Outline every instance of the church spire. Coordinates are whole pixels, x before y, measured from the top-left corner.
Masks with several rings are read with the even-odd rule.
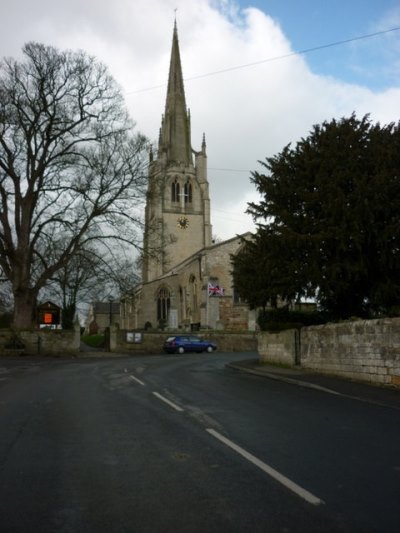
[[[180,55],[176,19],[174,25],[171,55],[165,111],[164,118],[161,128],[159,146],[159,154],[165,154],[167,163],[177,164],[182,163],[186,166],[192,164],[191,145],[190,120],[186,106],[183,79]]]

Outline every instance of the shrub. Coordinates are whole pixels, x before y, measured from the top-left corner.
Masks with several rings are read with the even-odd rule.
[[[86,335],[81,338],[82,342],[93,348],[97,348],[104,347],[105,338],[104,335],[96,334],[94,335]]]
[[[296,311],[291,311],[286,308],[282,308],[259,312],[257,321],[261,331],[268,331],[275,332],[290,329],[299,329],[305,326],[324,324],[330,320],[329,314],[319,311],[308,312]]]

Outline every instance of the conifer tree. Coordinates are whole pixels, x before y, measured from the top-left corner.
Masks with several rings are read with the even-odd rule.
[[[260,202],[249,204],[248,211],[259,225],[254,243],[258,250],[251,249],[250,260],[259,257],[257,269],[260,274],[264,269],[264,278],[270,292],[282,297],[314,296],[324,310],[339,318],[354,316],[375,316],[390,312],[400,301],[400,124],[374,125],[366,115],[360,121],[354,114],[350,117],[314,126],[308,137],[300,140],[293,148],[288,144],[281,153],[261,163],[266,173],[253,172],[251,178],[262,198]],[[239,283],[247,256],[243,255],[233,262],[235,285]],[[268,260],[268,272],[262,265],[261,257]]]

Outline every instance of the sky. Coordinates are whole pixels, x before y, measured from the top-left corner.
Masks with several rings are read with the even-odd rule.
[[[251,217],[245,213],[247,203],[258,199],[251,177],[251,171],[262,171],[259,161],[277,154],[287,145],[308,136],[313,125],[355,113],[360,118],[369,112],[372,121],[384,124],[400,121],[400,28],[400,4],[398,0],[138,0],[14,0],[0,0],[2,27],[0,34],[0,56],[20,57],[22,46],[29,41],[36,41],[63,49],[83,50],[102,61],[122,88],[129,111],[139,131],[156,143],[164,109],[174,18],[177,22],[187,104],[191,113],[193,149],[200,150],[203,132],[206,136],[213,234],[217,239],[226,239],[255,228]]]

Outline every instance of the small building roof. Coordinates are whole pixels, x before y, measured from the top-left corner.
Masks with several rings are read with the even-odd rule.
[[[47,301],[42,303],[37,306],[37,309],[42,310],[48,310],[53,309],[61,310],[61,307],[56,304],[55,303],[50,301]]]
[[[93,306],[95,315],[96,314],[109,314],[111,310],[111,314],[119,314],[120,312],[120,303],[118,302],[95,302]]]

